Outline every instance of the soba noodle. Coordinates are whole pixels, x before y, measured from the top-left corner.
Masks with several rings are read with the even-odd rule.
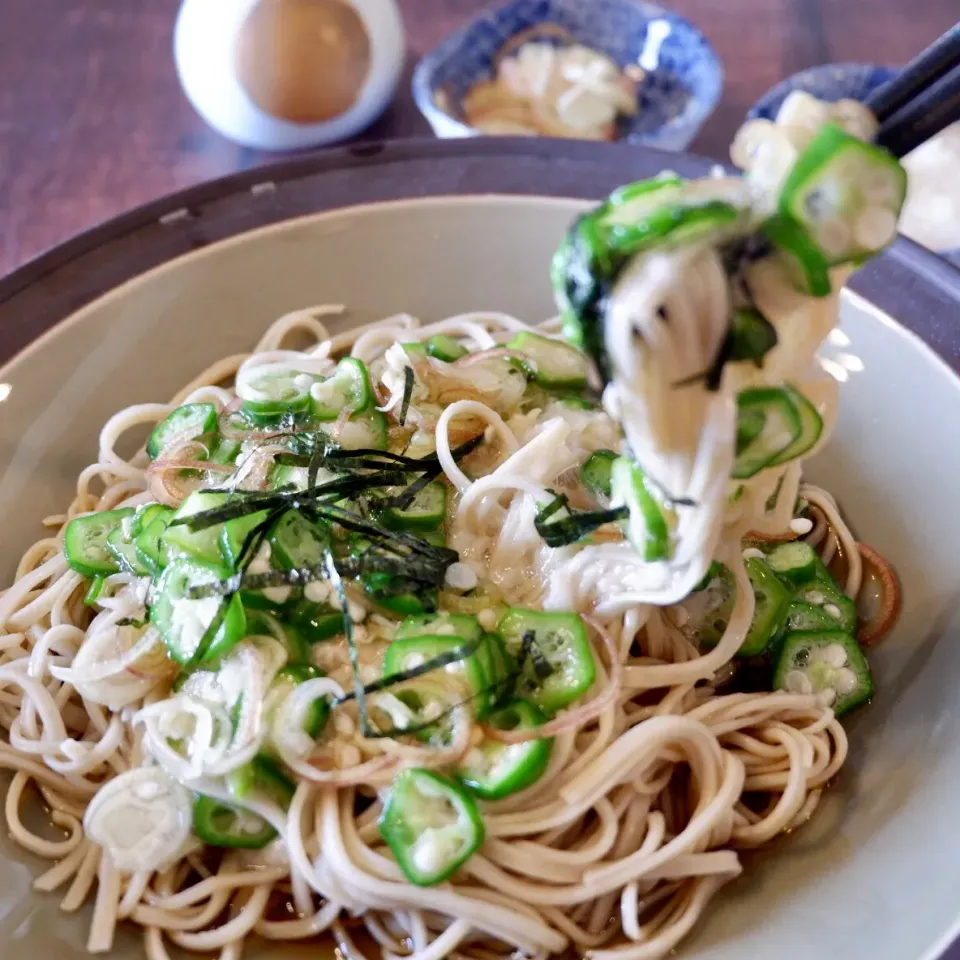
[[[108,952],[120,921],[140,925],[150,960],[167,958],[169,945],[236,959],[248,937],[302,941],[330,931],[347,957],[362,954],[357,937],[387,958],[546,956],[567,950],[599,960],[641,960],[666,956],[693,927],[718,889],[741,872],[741,853],[807,821],[847,755],[847,735],[819,694],[730,688],[755,607],[742,541],[803,536],[840,569],[846,594],[856,600],[863,580],[858,546],[828,493],[803,481],[796,461],[731,486],[734,395],[746,386],[793,381],[824,418],[823,443],[834,420],[836,392],[814,353],[836,318],[835,297],[813,301],[793,293],[771,263],[752,266],[752,295],[776,330],[780,342],[762,368],[740,364],[719,392],[691,389],[680,406],[666,399],[669,385],[708,366],[725,332],[728,309],[724,270],[712,248],[695,248],[637,259],[614,290],[607,335],[616,375],[600,409],[570,406],[546,392],[524,402],[526,380],[504,361],[501,344],[530,327],[512,316],[478,311],[423,326],[406,314],[333,336],[326,325],[340,307],[309,308],[277,319],[249,355],[232,356],[204,370],[168,404],[140,404],[117,413],[102,429],[96,462],[82,472],[66,514],[47,519],[51,532],[26,551],[0,604],[0,765],[14,772],[3,811],[14,842],[53,865],[34,882],[38,891],[59,892],[66,912],[94,902],[88,949]],[[230,718],[227,703],[185,689],[156,629],[143,621],[149,581],[125,571],[107,575],[92,605],[83,602],[90,582],[63,557],[66,522],[93,512],[181,501],[191,489],[228,479],[248,490],[261,489],[284,442],[281,434],[249,440],[235,463],[213,468],[190,440],[158,459],[120,453],[127,432],[160,422],[184,403],[211,403],[226,424],[240,399],[256,401],[265,375],[287,371],[327,378],[345,354],[368,364],[380,404],[409,454],[435,452],[452,495],[446,517],[448,542],[460,555],[439,596],[442,608],[478,615],[485,629],[498,606],[579,612],[587,626],[597,674],[589,691],[539,730],[554,743],[542,776],[516,793],[480,804],[487,839],[446,882],[424,887],[410,882],[377,829],[392,781],[407,767],[449,771],[490,732],[464,702],[451,708],[449,734],[444,742],[365,736],[355,701],[338,697],[378,678],[396,625],[350,581],[344,602],[332,582],[316,579],[304,588],[351,618],[356,664],[342,636],[311,647],[317,674],[273,707],[269,690],[287,655],[276,636],[241,641],[216,677],[246,705]],[[676,523],[673,559],[645,564],[619,528],[609,523],[585,541],[548,548],[537,529],[538,510],[560,489],[577,496],[576,470],[596,450],[621,447],[620,419],[629,446],[673,493],[697,501]],[[255,823],[275,829],[276,839],[258,849],[216,849],[183,831],[182,789],[236,805],[227,782],[269,743],[297,784],[288,806],[259,793],[241,804]],[[684,602],[713,561],[725,563],[737,585],[730,617],[713,649],[701,649],[686,626],[693,613]],[[467,363],[409,359],[402,345],[450,336],[467,350]],[[335,704],[321,742],[295,736],[305,710],[320,697]],[[40,794],[58,835],[33,832],[24,811]],[[457,456],[458,445],[481,433],[486,441],[467,461]],[[387,690],[381,709],[405,709]],[[415,368],[417,382],[410,396],[406,370]],[[655,320],[665,303],[673,325]]]

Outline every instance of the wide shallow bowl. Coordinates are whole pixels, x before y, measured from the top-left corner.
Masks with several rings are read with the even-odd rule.
[[[688,147],[719,100],[723,84],[723,70],[715,51],[696,27],[673,12],[645,0],[512,0],[484,13],[444,41],[421,60],[413,76],[413,96],[419,108],[440,138],[474,136],[479,132],[464,122],[458,107],[474,83],[492,78],[496,55],[509,40],[543,24],[564,27],[576,41],[608,55],[622,67],[640,64],[648,73],[637,89],[638,114],[621,120],[618,130],[620,139],[661,149],[682,150]]]
[[[99,427],[123,405],[167,398],[211,360],[250,347],[270,320],[293,307],[327,301],[350,304],[344,325],[404,310],[431,320],[456,311],[488,307],[539,320],[553,310],[546,272],[550,256],[583,200],[507,195],[535,191],[593,198],[630,177],[648,175],[667,165],[689,175],[708,170],[709,162],[645,151],[572,145],[464,141],[342,150],[231,178],[140,210],[69,243],[0,282],[0,341],[6,350],[61,320],[0,370],[0,523],[4,532],[0,577],[8,583],[21,551],[40,534],[40,517],[60,510],[71,497],[78,471],[94,457]],[[953,938],[960,918],[960,830],[956,830],[956,799],[960,788],[960,623],[956,611],[960,579],[960,511],[955,509],[956,476],[960,475],[960,381],[911,326],[960,369],[960,345],[952,319],[960,301],[955,271],[904,241],[863,276],[860,289],[892,314],[851,293],[844,298],[842,332],[831,341],[832,357],[848,374],[837,433],[810,473],[835,492],[858,533],[895,561],[906,593],[902,621],[876,654],[877,701],[851,720],[851,759],[808,826],[747,860],[745,876],[729,886],[679,952],[683,958],[808,960],[831,955],[850,960],[933,960]],[[6,960],[81,959],[90,912],[63,916],[56,897],[32,892],[29,884],[42,865],[10,842],[0,835],[0,955]],[[124,928],[112,956],[125,960],[142,957],[140,936]],[[278,958],[308,954],[255,944],[246,956]],[[473,195],[402,199],[416,193]]]

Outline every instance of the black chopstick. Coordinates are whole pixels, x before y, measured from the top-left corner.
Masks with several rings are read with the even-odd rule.
[[[865,102],[882,125],[960,62],[960,22],[944,34],[909,63],[892,80],[878,88]]]
[[[954,122],[960,120],[960,54],[955,65],[936,80],[916,93],[907,103],[881,123],[875,142],[901,158]]]

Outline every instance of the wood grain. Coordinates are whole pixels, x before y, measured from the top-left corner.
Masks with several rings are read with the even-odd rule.
[[[0,275],[42,250],[121,211],[173,190],[265,162],[270,157],[230,144],[204,125],[181,94],[171,58],[172,28],[179,0],[97,0],[5,0],[0,9]],[[725,98],[694,146],[699,152],[719,158],[746,110],[765,89],[793,71],[820,62],[858,59],[900,64],[955,21],[957,0],[913,0],[907,13],[903,0],[673,0],[673,7],[699,24],[715,46],[727,67]],[[409,95],[409,75],[415,60],[486,5],[484,0],[399,0],[408,30],[409,60],[396,103],[362,138],[407,137],[431,133]]]

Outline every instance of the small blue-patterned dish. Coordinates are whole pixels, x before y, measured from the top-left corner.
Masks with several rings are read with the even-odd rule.
[[[632,64],[644,68],[645,76],[638,86],[638,112],[632,117],[622,118],[618,131],[618,139],[674,151],[686,150],[720,99],[724,73],[718,57],[705,37],[687,20],[654,4],[638,0],[514,0],[484,13],[422,58],[413,75],[413,99],[439,137],[469,137],[479,132],[463,121],[458,105],[475,83],[493,78],[495,56],[514,36],[546,23],[566,30],[573,40],[608,56],[624,68]]]
[[[895,76],[899,72],[894,68],[872,64],[856,63],[840,63],[815,66],[794,74],[770,89],[756,102],[747,115],[748,120],[759,118],[773,120],[786,97],[795,90],[802,90],[823,101],[834,102],[842,99],[865,100],[870,94]]]

